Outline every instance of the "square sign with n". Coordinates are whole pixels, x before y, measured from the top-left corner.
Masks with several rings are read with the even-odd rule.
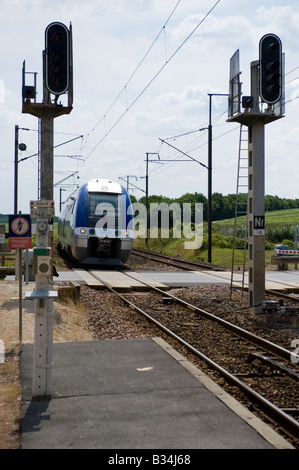
[[[254,216],[254,235],[265,235],[265,216]]]

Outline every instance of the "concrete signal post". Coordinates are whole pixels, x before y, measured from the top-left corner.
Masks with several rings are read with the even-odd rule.
[[[280,38],[273,34],[267,34],[261,38],[259,46],[259,60],[251,62],[251,95],[242,97],[242,103],[243,113],[241,109],[241,85],[239,81],[240,72],[237,65],[238,53],[234,55],[231,60],[230,93],[230,102],[228,122],[237,122],[248,127],[248,255],[248,272],[249,306],[254,308],[255,313],[261,313],[265,296],[265,161],[265,125],[283,117],[284,109],[284,85],[283,81],[284,69],[284,54],[282,54]]]
[[[71,25],[69,29],[62,23],[56,22],[49,24],[45,31],[45,49],[43,53],[43,100],[40,104],[36,102],[36,87],[26,86],[25,79],[26,79],[25,60],[23,65],[22,112],[38,117],[41,125],[40,142],[41,162],[39,175],[40,183],[40,200],[31,202],[31,217],[36,220],[36,246],[33,251],[36,280],[36,291],[26,293],[26,298],[35,298],[35,329],[33,371],[33,396],[48,396],[52,395],[53,337],[54,309],[53,300],[58,294],[53,288],[52,262],[53,244],[53,221],[55,214],[53,195],[54,180],[53,173],[53,138],[54,118],[71,113],[73,98],[72,35]],[[58,103],[59,96],[67,93],[67,106]]]

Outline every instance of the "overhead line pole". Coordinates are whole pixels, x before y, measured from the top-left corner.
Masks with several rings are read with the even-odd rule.
[[[265,297],[265,172],[265,125],[284,117],[284,55],[281,49],[281,41],[275,34],[267,34],[261,38],[259,45],[259,60],[250,62],[251,96],[242,97],[242,107],[246,110],[242,113],[240,109],[241,88],[237,78],[240,74],[238,60],[235,60],[236,54],[231,58],[230,85],[230,102],[228,122],[237,122],[248,127],[248,256],[248,281],[249,305],[258,314],[263,312]],[[263,109],[265,103],[268,108]]]
[[[45,33],[46,47],[43,53],[43,100],[40,104],[36,102],[36,87],[29,87],[25,85],[25,60],[23,64],[22,112],[36,116],[41,121],[41,145],[40,200],[30,202],[31,210],[31,217],[36,217],[36,248],[34,248],[34,260],[36,267],[36,290],[32,292],[27,292],[25,297],[35,299],[35,326],[33,368],[33,396],[50,396],[52,392],[53,344],[54,300],[58,294],[52,289],[53,281],[53,235],[52,222],[55,215],[53,196],[53,136],[54,118],[71,112],[73,100],[72,59],[72,29],[58,22],[54,22],[47,27]],[[57,103],[59,96],[67,92],[68,96],[67,107]],[[51,94],[55,96],[54,102],[51,101]]]
[[[212,96],[229,96],[228,94],[208,93],[209,99],[209,115],[208,138],[208,262],[212,263],[212,138],[213,140],[212,133]]]
[[[17,214],[18,208],[18,132],[19,128],[16,124],[15,129],[15,152],[14,159],[15,157],[14,164],[14,214]]]
[[[150,153],[146,153],[146,243],[147,249],[149,249],[148,240],[148,236],[149,218],[149,211],[148,202],[149,192],[148,173],[148,165],[149,161],[148,156],[151,155],[160,155],[157,153],[148,152]]]

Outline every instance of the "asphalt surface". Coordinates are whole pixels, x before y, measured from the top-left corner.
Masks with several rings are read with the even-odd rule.
[[[224,391],[160,339],[117,340],[63,343],[54,343],[53,392],[51,397],[32,397],[33,345],[24,344],[21,356],[21,370],[23,389],[22,424],[22,448],[27,449],[257,449],[291,448],[287,442]],[[143,272],[145,277],[172,287],[217,283],[230,285],[230,273],[188,272]],[[272,272],[266,275],[266,285],[271,286],[299,285],[299,272]],[[79,274],[73,271],[61,271],[56,281],[85,282]]]
[[[22,449],[201,449],[262,449],[289,448],[287,442],[224,391],[204,374],[159,338],[147,339],[94,341],[63,343],[54,343],[53,392],[51,397],[32,397],[33,345],[24,344],[21,356],[21,372],[23,388],[22,427]]]
[[[170,287],[184,287],[200,285],[220,284],[230,286],[231,282],[231,271],[225,271],[214,272],[208,271],[179,271],[175,272],[169,271],[147,271],[139,273],[150,282],[152,280],[163,284]],[[299,289],[299,271],[292,270],[294,271],[272,271],[266,272],[265,279],[266,289],[281,290],[291,287],[295,289]],[[84,283],[83,279],[79,274],[74,271],[59,271],[59,278],[53,278],[57,283],[70,281]],[[242,275],[236,273],[234,276],[234,282],[241,287],[242,284]],[[245,285],[247,281],[247,273],[245,276]]]

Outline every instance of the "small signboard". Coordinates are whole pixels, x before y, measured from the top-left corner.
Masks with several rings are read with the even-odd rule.
[[[9,248],[14,249],[26,249],[32,247],[31,236],[31,222],[30,215],[26,214],[27,215],[21,214],[19,216],[15,215],[9,215]]]
[[[254,235],[265,235],[265,216],[254,216]]]
[[[241,86],[240,77],[241,73],[240,69],[239,48],[230,59],[230,70],[229,93],[229,97],[228,118],[233,117],[235,114],[240,112],[241,90]]]
[[[38,201],[30,201],[31,217],[31,218],[44,219],[49,219],[54,218],[55,214],[55,210],[54,201],[40,200]]]

